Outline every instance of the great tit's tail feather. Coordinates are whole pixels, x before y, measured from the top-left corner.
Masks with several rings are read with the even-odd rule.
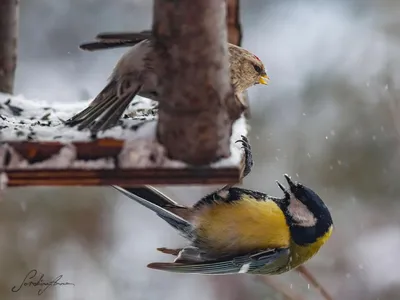
[[[187,238],[192,239],[193,237],[193,233],[195,229],[193,225],[189,222],[173,212],[141,197],[130,192],[125,189],[118,186],[112,186],[117,190],[122,193],[129,198],[137,202],[156,213],[160,217],[177,230],[183,235]]]
[[[125,190],[132,194],[133,194],[153,203],[175,214],[189,222],[192,217],[192,212],[190,208],[180,205],[169,197],[150,185],[139,187],[125,188]]]
[[[177,203],[167,196],[155,188],[149,185],[144,186],[140,187],[125,188],[125,190],[131,193],[136,195],[164,208],[168,207],[179,207],[178,203]]]

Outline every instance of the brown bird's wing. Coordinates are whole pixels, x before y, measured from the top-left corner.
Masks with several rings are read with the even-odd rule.
[[[80,45],[80,49],[88,51],[92,51],[108,49],[123,47],[128,47],[133,46],[142,41],[146,39],[151,39],[152,35],[150,29],[145,31],[137,32],[138,33],[132,32],[111,32],[101,33],[96,36],[96,39],[99,41],[85,43]]]
[[[123,86],[118,84],[115,80],[111,80],[107,85],[91,103],[90,106],[74,116],[70,119],[66,121],[65,125],[72,126],[79,124],[78,130],[89,129],[94,133],[105,130],[116,125],[133,98],[137,95],[141,88],[141,86],[137,80],[131,80],[130,84],[126,84],[127,88],[123,88]]]
[[[200,262],[195,262],[185,261],[170,263],[155,262],[148,265],[149,268],[172,272],[182,273],[203,274],[215,275],[245,273],[256,273],[273,274],[286,265],[289,258],[289,248],[278,248],[274,249],[262,250],[255,253],[223,258]]]
[[[137,32],[111,32],[99,33],[96,37],[96,39],[101,40],[112,40],[131,41],[135,41],[139,42],[145,39],[150,39],[152,36],[152,31],[150,30],[143,30],[145,31]]]
[[[86,51],[93,51],[109,49],[126,47],[130,47],[133,46],[139,42],[133,41],[94,41],[96,42],[91,42],[80,44],[79,48]]]

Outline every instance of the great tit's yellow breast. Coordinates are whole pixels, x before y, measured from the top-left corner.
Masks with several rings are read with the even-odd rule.
[[[215,204],[204,207],[198,211],[194,220],[196,227],[196,233],[199,239],[209,251],[225,253],[253,251],[262,249],[290,247],[290,232],[284,215],[281,209],[271,200],[259,201],[245,194],[242,199],[230,203],[216,202]]]
[[[305,245],[298,245],[292,241],[290,245],[290,249],[289,270],[297,267],[313,257],[326,242],[331,236],[333,229],[332,225],[324,235],[320,237],[313,243]]]

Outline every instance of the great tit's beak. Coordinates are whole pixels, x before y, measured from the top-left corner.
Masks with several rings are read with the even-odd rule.
[[[269,79],[268,75],[264,74],[266,75],[262,75],[259,79],[259,83],[264,85],[268,85]]]
[[[285,198],[285,199],[289,199],[290,198],[290,194],[282,184],[278,181],[276,181],[276,183],[281,190],[283,191]]]
[[[297,189],[297,185],[293,182],[289,176],[290,175],[284,174],[284,176],[289,186],[292,193]]]

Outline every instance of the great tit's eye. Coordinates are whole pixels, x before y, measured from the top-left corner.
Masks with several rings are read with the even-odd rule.
[[[260,67],[257,65],[253,65],[254,69],[257,73],[261,73],[262,70],[261,67]]]

